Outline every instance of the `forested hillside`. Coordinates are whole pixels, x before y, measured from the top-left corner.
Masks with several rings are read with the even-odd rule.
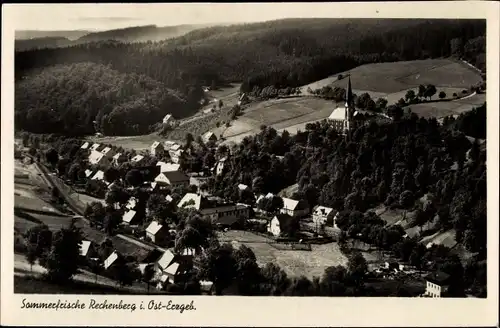
[[[27,76],[23,80],[16,83],[15,96],[16,109],[15,116],[16,127],[38,133],[50,132],[71,135],[93,134],[96,130],[110,135],[117,134],[123,135],[148,133],[153,125],[159,122],[168,112],[176,116],[186,115],[196,108],[196,104],[191,103],[179,93],[167,88],[161,83],[146,76],[133,73],[121,73],[105,65],[93,63],[77,63],[79,64],[56,65]],[[95,120],[97,129],[93,126]]]
[[[16,81],[29,79],[33,70],[59,64],[90,62],[106,65],[120,73],[145,75],[169,88],[177,90],[193,103],[203,97],[201,85],[222,85],[229,82],[243,82],[242,92],[269,86],[277,88],[300,86],[352,68],[363,63],[417,59],[449,56],[453,54],[464,56],[474,64],[477,57],[484,54],[484,46],[485,21],[469,20],[404,20],[346,19],[289,19],[262,23],[207,28],[193,31],[183,36],[162,42],[128,43],[109,41],[81,44],[65,48],[30,50],[16,53]],[[25,96],[22,104],[16,102],[16,110],[27,111],[39,99]],[[41,86],[38,91],[48,94]],[[469,44],[472,39],[476,40],[473,45]],[[182,117],[190,114],[184,111]],[[77,92],[71,97],[79,97]],[[20,104],[29,108],[19,108]]]

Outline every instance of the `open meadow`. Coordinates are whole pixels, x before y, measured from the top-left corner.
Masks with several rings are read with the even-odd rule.
[[[270,262],[277,264],[286,271],[288,275],[295,276],[303,275],[311,279],[315,276],[320,277],[328,266],[347,265],[347,259],[340,251],[339,247],[336,243],[332,243],[321,245],[312,245],[312,251],[288,250],[279,250],[270,245],[271,239],[246,231],[232,230],[219,234],[219,239],[223,242],[230,242],[236,247],[243,244],[251,248],[254,252],[257,258],[257,262],[262,266]]]

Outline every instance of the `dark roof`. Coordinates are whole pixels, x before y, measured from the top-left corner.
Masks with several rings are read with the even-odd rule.
[[[438,285],[446,285],[449,281],[450,275],[441,271],[436,271],[438,272],[434,272],[426,276],[425,279],[429,281]]]
[[[167,177],[170,182],[176,182],[189,181],[189,177],[183,173],[178,171],[172,171],[168,172],[163,172],[163,174]]]

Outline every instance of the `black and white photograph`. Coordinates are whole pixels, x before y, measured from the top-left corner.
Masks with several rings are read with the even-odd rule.
[[[16,20],[14,37],[12,130],[13,136],[13,246],[13,266],[13,294],[127,295],[154,296],[155,301],[178,296],[441,298],[487,299],[491,290],[487,275],[491,259],[487,253],[488,220],[499,220],[487,215],[487,187],[491,172],[487,152],[487,110],[499,111],[487,105],[487,94],[499,91],[487,87],[487,18],[442,18],[338,17],[313,10],[316,4],[287,4],[292,7],[310,6],[309,10],[265,11],[266,4],[181,4],[141,4],[134,10],[132,4],[112,4],[113,10],[94,10],[97,4],[78,5],[89,9],[73,10],[71,3],[51,12],[50,5],[31,5],[19,10],[31,18]]]

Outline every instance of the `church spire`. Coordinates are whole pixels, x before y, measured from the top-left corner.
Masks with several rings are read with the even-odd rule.
[[[350,76],[349,74],[348,81],[348,87],[346,93],[346,107],[351,107],[352,105],[353,100],[353,96],[351,84]]]

